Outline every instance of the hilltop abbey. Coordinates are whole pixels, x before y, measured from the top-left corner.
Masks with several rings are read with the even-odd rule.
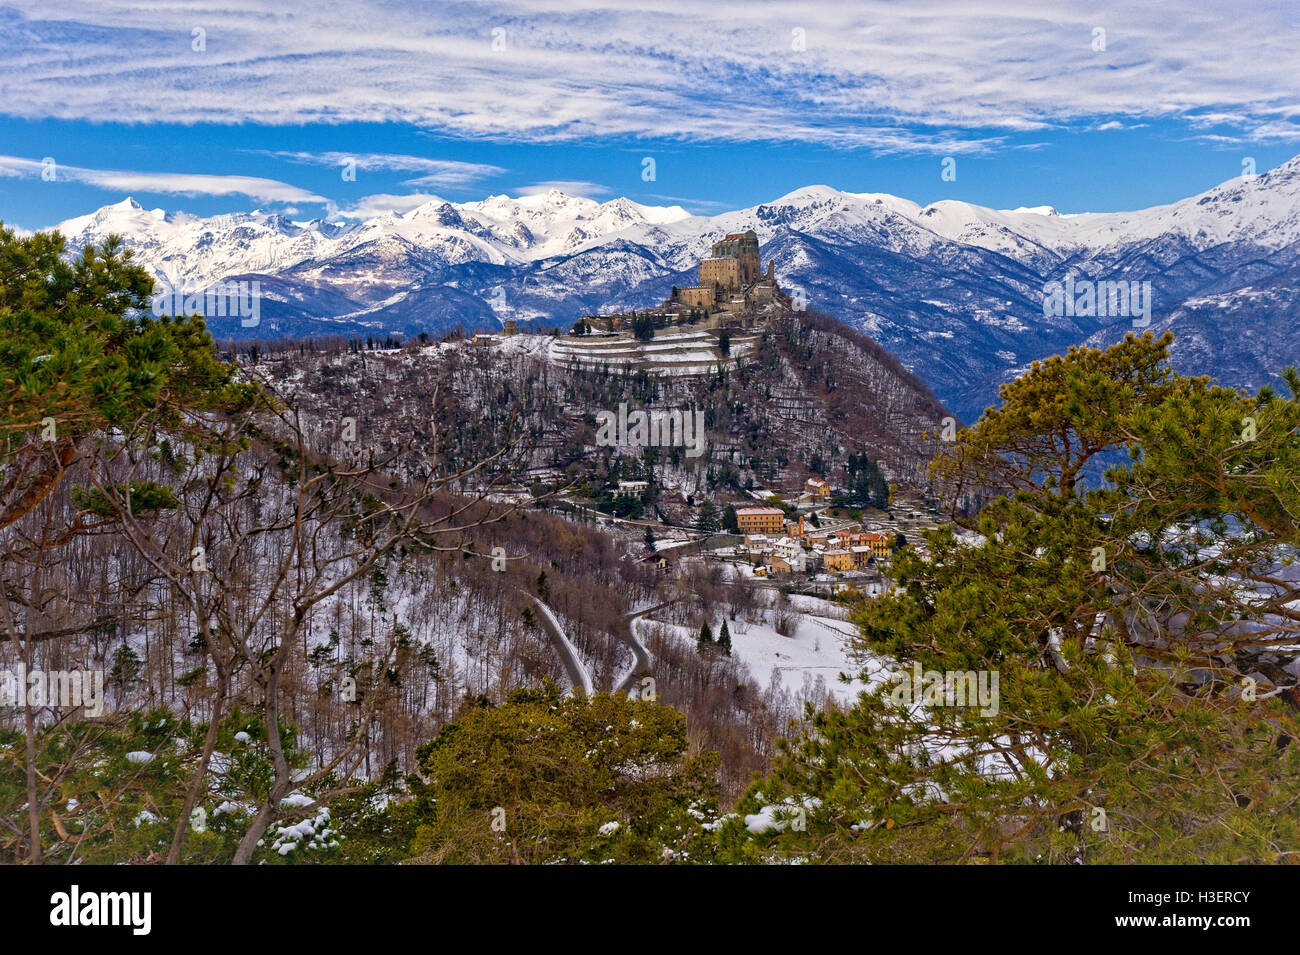
[[[732,325],[747,327],[768,313],[789,307],[792,301],[776,280],[774,261],[769,261],[766,273],[762,272],[758,236],[752,229],[742,233],[728,234],[712,245],[711,255],[698,263],[698,284],[681,288],[674,286],[670,295],[659,307],[637,312],[608,315],[590,315],[580,319],[575,328],[613,332],[627,329],[635,318],[650,319],[658,327],[687,324],[716,328]]]
[[[757,233],[750,230],[743,233],[729,234],[712,246],[711,256],[700,261],[698,268],[698,285],[684,288],[674,288],[673,293],[665,303],[665,308],[670,309],[675,305],[704,310],[711,314],[719,312],[752,313],[784,296],[775,280],[774,261],[769,261],[766,274],[762,274]]]

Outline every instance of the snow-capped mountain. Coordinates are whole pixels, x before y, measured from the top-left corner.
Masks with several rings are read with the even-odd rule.
[[[470,261],[513,266],[551,256],[573,254],[605,240],[608,236],[641,225],[654,225],[692,218],[682,207],[647,207],[622,198],[602,203],[553,191],[514,199],[503,195],[461,205],[434,198],[404,214],[386,213],[354,225],[291,221],[282,216],[259,211],[202,218],[158,209],[146,210],[130,197],[88,215],[68,220],[56,226],[75,248],[117,232],[128,240],[142,262],[163,277],[188,284],[217,281],[231,275],[259,272],[278,272],[310,262],[323,262],[364,249],[400,255],[406,250],[428,264],[454,265]]]
[[[1300,363],[1300,342],[1289,332],[1300,257],[1300,161],[1299,157],[1261,176],[1232,179],[1198,196],[1135,212],[1065,215],[1047,207],[997,210],[957,201],[920,205],[886,194],[844,192],[824,185],[806,186],[762,205],[711,216],[693,216],[679,206],[645,206],[621,198],[602,203],[556,191],[517,198],[494,196],[471,204],[431,200],[403,214],[388,213],[356,224],[300,222],[262,211],[205,218],[142,208],[130,199],[58,225],[74,247],[120,233],[147,267],[174,287],[199,288],[220,280],[257,278],[262,284],[262,324],[252,329],[213,317],[216,334],[260,337],[362,331],[439,332],[453,327],[490,328],[509,318],[567,327],[582,312],[644,306],[663,299],[672,285],[692,284],[695,264],[723,234],[753,228],[784,285],[804,290],[809,304],[867,332],[922,377],[949,406],[968,421],[996,398],[997,387],[1029,362],[1078,342],[1118,337],[1147,316],[1044,308],[1045,291],[1063,279],[1149,283],[1151,329],[1171,328],[1180,336],[1175,358],[1190,370],[1217,375],[1227,383],[1249,385],[1268,380],[1286,363]]]

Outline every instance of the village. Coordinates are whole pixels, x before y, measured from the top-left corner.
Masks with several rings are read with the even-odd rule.
[[[940,524],[934,507],[923,500],[891,499],[887,509],[849,507],[833,502],[842,490],[819,478],[808,478],[802,487],[784,493],[757,487],[752,493],[755,503],[726,504],[721,511],[721,526],[715,531],[706,526],[673,527],[654,521],[606,518],[601,523],[635,525],[651,529],[656,541],[639,560],[655,567],[662,574],[672,573],[678,560],[692,559],[731,564],[741,576],[828,595],[843,586],[866,588],[879,584],[893,554],[904,545],[925,549],[921,533]],[[622,481],[617,490],[618,495],[641,495],[647,490],[645,481]],[[715,513],[716,506],[708,501],[701,507]]]
[[[891,557],[902,546],[924,547],[922,533],[940,522],[931,504],[881,480],[878,492],[867,499],[859,489],[832,485],[831,478],[843,471],[807,462],[790,467],[789,482],[774,490],[749,483],[706,493],[659,479],[654,471],[627,462],[603,487],[599,479],[583,493],[565,494],[549,505],[605,526],[626,545],[629,557],[666,576],[677,572],[681,561],[724,563],[737,575],[760,586],[792,588],[829,595],[841,588],[878,589]],[[774,260],[763,270],[755,231],[724,235],[697,264],[697,285],[675,288],[660,306],[638,311],[582,315],[568,333],[540,337],[521,334],[512,320],[499,333],[475,335],[474,344],[504,346],[540,340],[545,359],[574,371],[604,370],[687,377],[713,375],[754,355],[769,321],[792,310],[797,303],[778,282]],[[562,484],[563,476],[544,468],[532,472],[533,484]],[[499,488],[494,496],[523,500],[529,496],[523,487],[509,491]],[[597,437],[597,445],[640,446],[624,437],[612,442]],[[702,450],[687,448],[688,459]]]
[[[703,517],[692,531],[659,526],[662,534],[642,560],[654,564],[661,573],[669,573],[674,558],[697,554],[699,559],[727,562],[748,577],[773,581],[802,581],[814,589],[833,590],[834,586],[878,584],[882,567],[897,548],[917,541],[918,531],[936,524],[922,504],[906,505],[898,515],[886,510],[867,520],[859,509],[834,505],[837,489],[815,475],[786,493],[793,499],[789,504],[777,493],[760,488],[749,491],[755,503],[699,502],[709,516],[722,511],[720,533],[712,533],[712,516]],[[756,346],[756,333],[770,317],[792,308],[795,302],[777,281],[774,260],[763,270],[755,231],[725,235],[698,264],[698,283],[692,287],[675,287],[662,306],[640,312],[585,316],[576,322],[569,339],[614,338],[620,344],[564,351],[570,362],[586,364],[618,355],[628,361],[628,349],[655,337],[655,329],[698,325],[693,337],[713,336],[719,364],[727,358],[737,359]],[[681,372],[688,359],[672,353],[655,355],[642,344],[635,367],[667,372],[664,361],[670,354]],[[642,497],[648,489],[647,481],[619,481],[614,497]],[[654,533],[653,525],[647,522],[647,542]],[[672,345],[658,338],[661,347]]]

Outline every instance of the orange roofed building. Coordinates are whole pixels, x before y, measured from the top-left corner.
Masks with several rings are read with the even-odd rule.
[[[891,539],[888,535],[879,533],[852,533],[843,535],[843,542],[850,547],[863,546],[870,548],[871,555],[876,558],[885,558],[890,556],[891,550]]]

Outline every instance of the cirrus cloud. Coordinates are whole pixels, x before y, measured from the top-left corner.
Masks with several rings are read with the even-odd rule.
[[[1295,107],[1295,77],[1300,74],[1300,34],[1291,3],[1263,0],[1244,8],[1210,0],[1185,0],[1176,16],[1158,6],[1054,0],[865,0],[852,4],[758,4],[728,0],[703,5],[685,0],[643,0],[632,9],[573,0],[506,0],[477,4],[451,2],[433,19],[421,4],[399,0],[326,0],[281,13],[246,3],[190,8],[131,0],[64,0],[54,8],[40,0],[13,0],[0,16],[1,110],[14,116],[121,121],[268,123],[402,122],[458,136],[541,142],[601,137],[671,137],[725,141],[785,140],[870,148],[877,152],[981,153],[1003,145],[1008,135],[1078,122],[1180,119],[1205,126],[1211,117],[1228,117],[1228,126],[1206,134],[1250,141],[1300,138]]]
[[[335,210],[334,214],[346,218],[363,220],[387,213],[404,214],[430,201],[438,201],[440,197],[426,193],[400,194],[374,194],[366,196],[349,206]]]
[[[247,150],[254,153],[284,159],[293,163],[340,167],[351,165],[358,170],[375,171],[418,172],[419,176],[404,181],[408,185],[453,188],[464,187],[508,171],[495,165],[390,153],[353,153],[330,151],[316,153],[303,151]]]

